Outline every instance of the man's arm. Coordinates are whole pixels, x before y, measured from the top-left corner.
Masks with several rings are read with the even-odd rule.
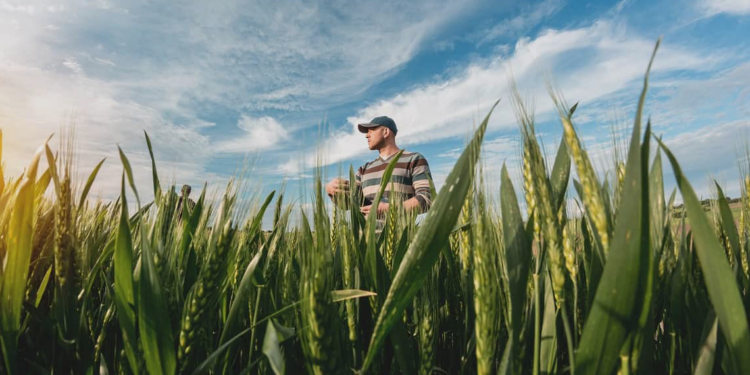
[[[414,197],[407,200],[402,203],[404,209],[408,212],[412,210],[417,209],[419,213],[424,212],[422,209],[423,204],[422,203],[417,196]]]
[[[426,159],[421,154],[417,154],[415,159],[412,162],[412,183],[416,196],[404,202],[404,207],[408,209],[416,209],[421,213],[426,212],[430,207],[432,202],[431,197],[430,180],[432,179],[428,163]]]
[[[358,203],[362,201],[361,184],[361,172],[362,168],[359,168],[355,175],[355,185],[351,187],[348,180],[340,178],[336,178],[334,179],[326,185],[326,192],[334,204],[345,210],[349,210],[350,200],[350,190],[351,188],[355,189],[353,194],[356,194]]]

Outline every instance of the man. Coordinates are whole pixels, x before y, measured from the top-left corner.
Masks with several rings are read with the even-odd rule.
[[[408,211],[415,210],[419,213],[427,212],[431,204],[431,194],[430,185],[431,175],[427,161],[420,153],[403,151],[393,171],[390,181],[387,185],[381,202],[373,202],[379,189],[383,173],[394,156],[400,151],[395,140],[398,130],[395,122],[387,116],[375,117],[371,122],[358,125],[358,130],[365,135],[370,150],[377,150],[379,154],[378,158],[360,167],[357,172],[355,178],[358,191],[361,191],[362,197],[360,211],[366,216],[376,211],[378,216],[388,211],[391,201],[401,200],[403,208]],[[335,178],[326,185],[326,192],[336,204],[335,197],[340,194],[349,194],[349,181],[341,178]]]
[[[187,206],[189,214],[191,213],[194,206],[195,206],[195,202],[189,198],[191,191],[191,186],[186,184],[182,186],[181,195],[178,199],[176,210],[177,212],[177,217],[178,221],[182,220],[182,210],[183,210],[182,206],[183,202],[187,201],[188,205]]]

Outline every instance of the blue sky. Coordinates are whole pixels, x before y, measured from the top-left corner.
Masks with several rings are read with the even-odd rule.
[[[220,187],[249,159],[255,164],[246,181],[265,192],[279,187],[286,176],[287,196],[298,197],[309,190],[313,168],[321,159],[329,176],[376,158],[354,124],[388,114],[399,124],[398,145],[427,156],[439,187],[455,162],[466,138],[497,99],[502,100],[491,120],[485,144],[484,162],[491,181],[498,179],[501,162],[507,162],[513,175],[518,172],[518,132],[507,88],[511,73],[522,93],[533,101],[539,130],[551,154],[562,133],[544,82],[554,81],[570,103],[581,102],[575,120],[598,168],[605,173],[612,163],[611,128],[630,125],[645,69],[656,39],[664,38],[655,62],[647,108],[655,129],[675,152],[698,192],[709,195],[709,177],[719,179],[730,197],[739,194],[737,162],[750,130],[750,0],[588,2],[557,0],[529,2],[493,1],[333,1],[329,2],[281,1],[152,2],[148,1],[67,1],[45,2],[0,0],[0,126],[3,131],[3,159],[11,174],[18,174],[41,142],[64,123],[76,123],[78,172],[87,173],[103,156],[108,158],[93,191],[107,199],[118,195],[121,169],[116,153],[119,144],[135,164],[137,184],[146,196],[150,189],[150,165],[142,131],[151,135],[162,181]]]

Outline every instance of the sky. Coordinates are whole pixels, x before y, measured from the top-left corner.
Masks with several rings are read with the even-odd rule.
[[[552,157],[563,131],[547,89],[548,82],[558,87],[569,103],[580,103],[574,121],[600,173],[608,173],[613,163],[613,133],[628,135],[649,58],[658,37],[663,37],[652,71],[646,109],[655,130],[675,154],[700,196],[709,196],[711,178],[721,182],[728,197],[739,195],[739,169],[750,132],[750,0],[504,1],[257,1],[173,2],[93,0],[33,1],[0,1],[0,125],[6,176],[20,174],[38,147],[54,132],[51,145],[57,148],[63,128],[74,124],[77,174],[84,179],[102,158],[106,158],[91,194],[109,200],[118,196],[122,166],[116,153],[119,145],[133,164],[136,183],[145,201],[151,192],[151,166],[143,131],[151,138],[162,184],[192,184],[194,193],[205,183],[218,190],[245,168],[244,181],[259,195],[285,187],[289,198],[303,202],[310,193],[316,165],[322,165],[326,179],[377,158],[355,126],[384,114],[398,123],[397,145],[426,156],[438,189],[442,185],[470,135],[497,99],[501,101],[489,121],[482,160],[492,187],[504,161],[518,182],[520,145],[518,127],[511,104],[509,86],[512,79],[533,107],[541,140]],[[667,178],[667,190],[675,187],[672,179]]]

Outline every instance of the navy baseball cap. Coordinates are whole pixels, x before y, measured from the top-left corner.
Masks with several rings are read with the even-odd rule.
[[[373,119],[370,123],[358,124],[358,128],[361,133],[367,133],[367,128],[373,128],[379,126],[384,126],[391,130],[395,134],[397,134],[398,130],[395,122],[390,118],[386,116],[381,116]]]

